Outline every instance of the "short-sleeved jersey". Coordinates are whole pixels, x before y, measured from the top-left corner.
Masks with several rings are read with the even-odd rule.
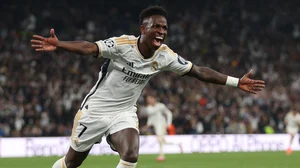
[[[300,123],[300,114],[296,113],[298,114],[294,115],[293,112],[289,112],[285,117],[285,119],[284,119],[287,124],[286,126],[292,128],[298,128]]]
[[[164,104],[160,103],[156,103],[155,105],[151,106],[147,106],[145,110],[146,110],[148,117],[147,121],[147,125],[158,126],[162,126],[166,127],[172,123],[172,114],[171,112]]]
[[[108,115],[111,116],[124,111],[137,111],[136,103],[143,89],[152,77],[162,71],[173,71],[180,75],[183,75],[189,72],[192,67],[192,62],[187,61],[171,50],[168,46],[164,44],[158,49],[156,51],[152,57],[148,59],[144,59],[138,47],[139,37],[124,35],[119,37],[115,37],[104,40],[97,41],[96,44],[99,50],[97,57],[101,57],[105,58],[105,62],[103,64],[99,73],[99,77],[95,85],[84,99],[81,105],[81,109],[92,116],[104,116]]]

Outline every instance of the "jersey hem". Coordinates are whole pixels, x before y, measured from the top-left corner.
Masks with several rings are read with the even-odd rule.
[[[97,43],[95,43],[95,44],[97,48],[97,52],[96,53],[98,54],[92,56],[95,58],[98,58],[99,56],[99,51],[100,53],[99,47]]]
[[[189,73],[192,69],[194,65],[193,62],[191,66],[188,70],[188,71],[181,75],[182,76],[184,76]]]

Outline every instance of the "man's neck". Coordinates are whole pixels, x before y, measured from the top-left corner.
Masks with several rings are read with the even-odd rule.
[[[138,48],[140,52],[144,58],[145,59],[151,58],[154,54],[155,51],[151,50],[147,45],[145,40],[144,40],[143,36],[140,36],[138,40]]]

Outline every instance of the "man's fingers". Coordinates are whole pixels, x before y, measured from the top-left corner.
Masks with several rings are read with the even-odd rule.
[[[42,48],[42,45],[34,44],[30,45],[35,48]]]
[[[246,86],[241,88],[241,89],[245,91],[253,94],[257,94],[258,92],[263,90],[265,88],[261,86]]]
[[[42,40],[43,42],[44,38],[44,37],[37,35],[33,35],[33,38],[40,40]]]
[[[251,90],[246,91],[253,94],[257,94],[258,93],[252,90]]]
[[[262,80],[255,80],[254,83],[259,84],[264,84],[266,83]]]
[[[42,44],[42,41],[38,40],[36,40],[32,39],[31,42],[32,43],[38,44]]]
[[[55,33],[53,27],[50,31],[51,38],[52,36],[54,38],[55,37]]]
[[[254,84],[255,88],[256,87],[264,88],[266,86],[263,84]]]
[[[35,51],[44,51],[44,49],[42,48],[39,48],[35,49]]]
[[[260,91],[264,88],[258,88],[256,87],[251,90],[256,92],[259,91]]]
[[[252,68],[245,76],[247,77],[251,76],[253,71],[252,72]]]
[[[258,92],[263,90],[265,87],[265,82],[262,80],[253,80],[245,78],[245,80],[241,80],[240,87],[241,89],[245,91],[253,94],[257,94]],[[251,75],[252,74],[252,70],[250,70],[250,72],[245,75],[247,77]]]

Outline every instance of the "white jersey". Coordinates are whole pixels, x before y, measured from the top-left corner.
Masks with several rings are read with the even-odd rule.
[[[150,105],[147,106],[145,110],[146,110],[148,116],[147,125],[151,125],[155,127],[164,127],[161,129],[166,129],[167,126],[171,125],[172,121],[172,115],[171,111],[163,104],[158,102],[156,104],[152,106]]]
[[[295,116],[293,113],[294,112],[289,112],[285,117],[285,122],[287,123],[286,127],[293,128],[298,128],[300,123],[300,114],[297,113]]]
[[[91,116],[113,116],[120,112],[137,111],[136,103],[143,89],[152,77],[162,71],[172,71],[180,75],[183,75],[189,72],[192,67],[192,63],[185,60],[177,54],[172,51],[168,46],[164,44],[157,50],[151,58],[144,59],[138,47],[139,38],[134,36],[122,35],[123,36],[110,38],[105,40],[96,41],[99,51],[97,57],[101,56],[106,59],[99,73],[99,78],[94,87],[90,91],[81,104],[81,110]]]

